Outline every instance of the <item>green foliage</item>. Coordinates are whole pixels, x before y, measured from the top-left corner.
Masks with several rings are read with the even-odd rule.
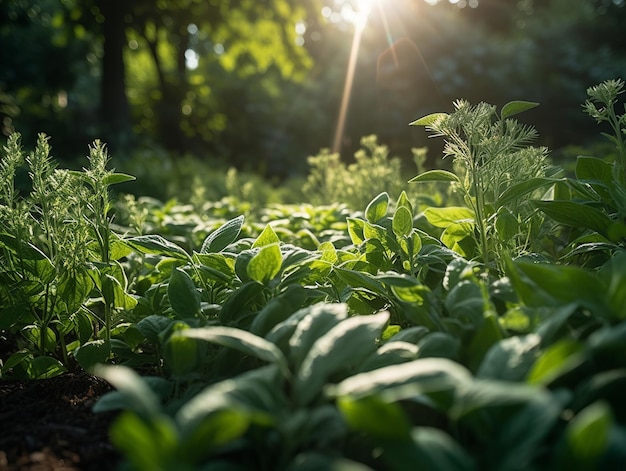
[[[326,150],[313,157],[309,157],[308,162],[310,167],[307,181],[303,189],[306,199],[314,204],[330,204],[340,201],[352,209],[357,209],[365,207],[374,195],[387,191],[393,198],[397,198],[404,189],[404,182],[403,171],[400,159],[396,157],[389,157],[389,150],[387,146],[378,143],[376,136],[368,136],[361,140],[362,148],[354,154],[354,162],[347,165],[341,161],[339,154],[331,154]]]
[[[482,103],[472,107],[467,101],[459,100],[454,103],[455,109],[453,114],[438,113],[416,120],[410,124],[425,126],[436,135],[445,137],[444,157],[452,157],[460,170],[460,175],[440,170],[429,171],[415,177],[411,182],[440,181],[449,182],[456,185],[463,195],[467,210],[450,208],[434,209],[426,216],[431,224],[445,229],[442,239],[447,246],[466,256],[474,256],[472,249],[465,249],[460,243],[465,239],[475,238],[477,254],[489,269],[494,258],[500,259],[504,256],[518,256],[534,249],[532,243],[540,238],[541,218],[536,217],[528,203],[532,192],[552,182],[545,178],[547,149],[532,147],[528,145],[537,135],[534,129],[509,118],[514,115],[535,107],[536,103],[518,101],[506,104],[498,114],[494,106]]]
[[[114,221],[109,186],[132,178],[106,169],[108,157],[98,142],[91,149],[89,166],[79,173],[56,169],[45,139],[25,158],[17,136],[10,139],[0,166],[1,229],[0,333],[16,347],[9,357],[0,359],[3,377],[47,377],[79,365],[101,375],[117,389],[98,400],[95,411],[121,410],[110,430],[111,441],[123,454],[130,469],[382,469],[478,470],[622,469],[626,460],[624,389],[626,382],[626,261],[621,240],[611,238],[622,217],[610,203],[611,188],[620,188],[618,165],[582,156],[571,179],[527,173],[543,168],[544,151],[529,150],[521,137],[533,134],[509,118],[533,105],[517,101],[505,106],[495,118],[492,106],[459,107],[459,114],[431,116],[422,122],[447,131],[462,172],[435,171],[418,174],[416,181],[457,185],[463,193],[465,204],[418,206],[406,192],[379,191],[354,212],[341,205],[277,204],[245,215],[234,201],[207,202],[201,214],[192,206],[127,198],[125,218]],[[538,243],[530,254],[519,235],[536,209],[557,224],[577,224],[576,232],[554,232],[552,240],[563,245],[567,257]],[[31,175],[32,188],[22,197],[12,182],[23,165]],[[487,239],[475,235],[482,213]],[[593,244],[594,263],[581,256]],[[529,171],[531,155],[542,161]],[[498,270],[483,270],[490,259]]]

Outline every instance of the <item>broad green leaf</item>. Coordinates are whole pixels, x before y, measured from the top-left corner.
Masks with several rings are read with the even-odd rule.
[[[389,401],[399,400],[425,394],[443,393],[449,393],[451,400],[455,390],[464,389],[472,380],[470,372],[464,367],[457,363],[447,359],[439,358],[427,358],[384,367],[352,376],[335,385],[327,387],[327,393],[332,397],[338,397],[347,396],[355,398],[360,398],[375,395],[379,395]]]
[[[485,315],[484,320],[478,329],[474,332],[466,353],[467,358],[466,362],[473,371],[480,365],[486,354],[492,346],[502,339],[504,335],[496,317],[492,312]]]
[[[419,352],[419,358],[431,358],[435,357],[440,358],[447,358],[453,360],[459,359],[458,358],[461,346],[460,340],[450,334],[443,332],[431,332],[418,342]]]
[[[501,241],[506,242],[510,242],[520,231],[520,225],[517,218],[508,208],[500,207],[497,213],[495,224],[496,231]]]
[[[412,276],[403,274],[399,274],[395,272],[391,271],[376,276],[375,279],[389,286],[400,288],[411,288],[417,286],[421,284],[418,279]]]
[[[517,411],[511,418],[505,421],[491,444],[497,456],[499,469],[520,470],[531,468],[539,456],[543,456],[542,449],[548,436],[552,433],[561,418],[564,405],[558,394],[550,394],[540,391],[524,406]]]
[[[538,395],[547,395],[546,391],[537,387],[521,383],[513,386],[508,382],[485,380],[475,380],[458,391],[453,405],[449,412],[450,417],[454,420],[463,420],[470,424],[474,423],[475,428],[485,427],[484,418],[490,414],[490,410],[494,412],[493,419],[505,418],[497,413],[499,409],[515,407],[522,409],[528,404],[537,399]]]
[[[137,305],[138,300],[128,293],[126,291],[118,279],[113,276],[108,274],[104,274],[101,281],[102,283],[102,291],[105,301],[113,307],[118,309],[131,310]]]
[[[596,469],[595,465],[609,447],[610,434],[614,421],[610,407],[606,402],[599,401],[590,405],[580,412],[568,425],[565,431],[566,447],[566,452],[571,463],[578,469]]]
[[[578,180],[582,180],[599,181],[605,183],[610,183],[612,180],[612,166],[608,163],[600,159],[592,157],[578,156],[576,163],[575,173]]]
[[[431,182],[448,182],[461,183],[461,182],[457,175],[451,172],[444,170],[436,169],[424,172],[414,177],[408,181],[408,183]]]
[[[527,382],[531,384],[537,384],[546,385],[554,381],[560,376],[571,371],[582,364],[586,359],[584,345],[573,340],[568,339],[564,339],[547,348],[535,362],[527,377]]]
[[[229,284],[232,282],[236,275],[235,270],[235,257],[228,257],[221,253],[206,253],[202,254],[194,253],[194,261],[197,265],[197,269],[204,275],[213,280]]]
[[[255,316],[249,330],[252,333],[260,336],[264,336],[274,328],[278,324],[286,319],[303,306],[307,296],[307,289],[299,285],[290,285],[284,292],[270,300]]]
[[[433,113],[418,119],[408,124],[414,126],[431,126],[437,122],[450,116],[446,113]]]
[[[437,208],[429,207],[424,211],[424,215],[427,219],[429,223],[436,227],[442,228],[446,228],[452,224],[457,224],[461,222],[465,222],[473,224],[474,218],[474,212],[470,209],[466,207],[459,207],[449,206],[447,207],[441,207]]]
[[[94,286],[93,280],[86,271],[82,271],[67,272],[60,278],[57,288],[58,301],[63,304],[66,314],[72,314],[78,310],[88,298]]]
[[[132,464],[135,469],[171,469],[175,466],[180,466],[180,462],[176,458],[176,448],[178,439],[176,428],[170,419],[164,415],[152,416],[148,421],[130,412],[123,412],[113,423],[110,428],[111,441],[117,449],[122,451]]]
[[[545,293],[554,300],[552,303],[555,307],[564,304],[575,303],[593,310],[599,315],[609,315],[610,311],[606,303],[607,286],[596,276],[591,272],[578,267],[543,263],[535,263],[519,261],[514,264],[527,277],[535,283],[535,290]],[[543,302],[548,303],[550,299],[543,296]]]
[[[534,177],[508,187],[500,194],[496,201],[497,207],[505,206],[529,194],[538,189],[546,187],[559,181],[558,179],[543,177]]]
[[[248,276],[253,280],[265,284],[277,276],[280,271],[282,264],[282,254],[278,243],[273,243],[269,245],[263,245],[257,254],[252,257],[247,266],[246,271]]]
[[[348,307],[344,304],[321,303],[305,308],[307,314],[299,321],[295,330],[289,341],[290,349],[290,359],[295,366],[299,367],[312,346],[316,341],[324,335],[332,328],[348,317]]]
[[[404,206],[399,206],[394,213],[392,221],[392,229],[396,236],[397,237],[408,236],[411,232],[413,228],[413,222],[412,215],[409,209]]]
[[[335,267],[334,272],[346,283],[353,288],[363,288],[374,294],[382,296],[386,296],[386,291],[382,283],[381,283],[366,272],[363,272],[355,270],[351,270]]]
[[[363,316],[357,316],[344,320],[332,328],[325,334],[314,342],[304,359],[298,371],[294,385],[294,392],[299,404],[308,404],[319,394],[321,389],[333,374],[348,371],[376,350],[376,339],[380,337],[389,317],[389,312],[383,312],[375,315]]]
[[[365,237],[363,233],[365,221],[361,219],[347,217],[348,228],[348,232],[353,245],[359,245],[363,243],[365,239]]]
[[[40,351],[42,347],[41,340],[42,327],[35,325],[29,325],[22,328],[22,334]],[[44,343],[43,348],[49,352],[55,352],[57,345],[57,337],[53,329],[49,327],[45,327]]]
[[[118,173],[109,173],[103,178],[103,182],[105,185],[109,185],[133,181],[136,179],[134,176],[128,174]]]
[[[90,371],[95,365],[107,362],[111,355],[111,343],[104,340],[93,340],[82,345],[74,351],[74,356],[76,360],[84,370]]]
[[[126,407],[146,418],[150,418],[159,414],[161,408],[159,400],[155,393],[150,388],[145,380],[130,368],[119,365],[112,366],[99,364],[93,370],[94,374],[103,378],[115,387],[124,397],[126,401]],[[92,409],[96,412],[100,411],[98,401]]]
[[[281,390],[283,380],[274,365],[254,369],[230,379],[224,380],[209,386],[184,403],[176,415],[176,422],[180,430],[182,441],[179,456],[184,456],[193,463],[207,457],[216,447],[222,447],[241,437],[252,424],[259,424],[263,431],[275,426],[277,416],[281,417],[288,405]]]
[[[269,223],[267,224],[263,230],[254,242],[251,248],[263,247],[268,246],[274,244],[278,244],[280,241],[276,233]]]
[[[612,221],[606,214],[595,208],[590,206],[572,201],[556,201],[543,200],[531,202],[533,205],[558,223],[573,227],[584,228],[590,229],[606,236],[611,225]]]
[[[396,208],[402,207],[406,207],[409,211],[412,216],[413,212],[413,206],[407,195],[406,191],[403,190],[400,195],[396,203]]]
[[[125,243],[141,253],[150,254],[154,254],[173,257],[175,258],[188,260],[190,258],[186,251],[174,243],[158,235],[145,235],[141,236],[133,237],[124,240]]]
[[[522,382],[539,355],[540,349],[541,337],[535,333],[522,336],[519,335],[504,339],[492,346],[484,357],[476,374],[477,378],[509,381],[514,382]]]
[[[330,242],[323,242],[318,246],[318,250],[321,254],[320,260],[327,262],[331,264],[335,264],[339,260],[335,246]]]
[[[61,374],[67,372],[66,367],[58,360],[54,358],[46,356],[37,356],[29,362],[27,357],[27,371],[29,379],[41,379],[50,378]]]
[[[186,337],[181,333],[191,327],[183,322],[176,322],[172,327],[172,331],[163,348],[164,359],[174,376],[181,376],[194,370],[198,359],[198,346],[195,340]]]
[[[200,253],[204,254],[209,253],[215,253],[220,252],[230,244],[236,240],[240,233],[244,220],[244,216],[242,215],[228,221],[221,226],[206,237],[201,247]]]
[[[337,405],[348,425],[351,429],[359,433],[364,433],[369,437],[376,439],[382,439],[401,440],[410,438],[411,430],[411,426],[405,415],[404,411],[398,404],[386,402],[376,396],[371,396],[359,398],[354,398],[347,396],[338,397]]]
[[[272,343],[247,331],[230,327],[218,326],[201,328],[189,329],[182,332],[184,336],[201,340],[231,348],[246,354],[251,355],[264,361],[277,365],[286,377],[290,377],[290,372],[287,365],[287,361],[281,350]]]
[[[534,108],[540,105],[536,102],[520,101],[511,101],[503,106],[500,113],[501,119],[505,119],[520,113]]]
[[[382,192],[371,201],[366,207],[365,214],[367,221],[373,224],[377,222],[381,219],[386,216],[389,204],[389,196],[387,192]]]
[[[168,298],[171,306],[178,317],[182,319],[191,318],[197,316],[201,310],[201,297],[192,279],[183,269],[177,267],[172,270],[167,289]]]
[[[159,334],[167,330],[174,321],[166,317],[157,315],[150,315],[140,320],[136,325],[137,328],[146,339],[151,343],[155,343],[159,341]]]
[[[220,323],[225,325],[230,324],[237,324],[243,318],[252,314],[251,308],[256,312],[255,304],[259,303],[259,296],[264,289],[264,285],[255,281],[249,281],[234,291],[223,304],[220,313]]]

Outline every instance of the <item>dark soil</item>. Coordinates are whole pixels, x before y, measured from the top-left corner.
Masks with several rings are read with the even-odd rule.
[[[0,470],[14,471],[31,470],[91,470],[95,471],[115,469],[121,458],[108,440],[108,430],[115,413],[96,414],[91,411],[91,407],[100,396],[111,389],[110,385],[100,378],[83,373],[77,374],[68,373],[48,379],[13,382],[0,382]]]

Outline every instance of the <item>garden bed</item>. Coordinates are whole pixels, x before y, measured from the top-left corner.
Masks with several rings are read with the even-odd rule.
[[[0,421],[2,425],[0,433],[0,469],[15,470],[112,470],[119,461],[119,455],[108,442],[108,429],[115,413],[95,414],[91,411],[92,404],[104,393],[112,388],[106,381],[92,375],[67,373],[53,378],[37,380],[0,382]]]

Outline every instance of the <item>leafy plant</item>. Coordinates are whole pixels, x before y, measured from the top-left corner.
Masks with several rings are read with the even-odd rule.
[[[507,254],[516,256],[527,252],[538,237],[541,219],[535,216],[528,204],[530,192],[551,182],[545,178],[547,149],[528,146],[537,135],[533,128],[510,118],[514,115],[535,107],[537,103],[517,101],[506,104],[497,115],[495,106],[484,103],[472,106],[465,100],[459,100],[454,103],[455,110],[453,114],[439,113],[429,115],[415,121],[410,125],[420,125],[445,138],[444,157],[452,157],[462,173],[458,175],[444,170],[431,170],[416,176],[411,182],[443,181],[453,183],[462,192],[467,208],[433,208],[426,211],[425,216],[433,224],[444,229],[442,240],[465,256],[474,257],[473,247],[467,245],[467,240],[474,240],[478,256],[486,267],[492,268],[495,261]]]
[[[0,244],[3,263],[1,297],[2,313],[0,317],[2,328],[22,333],[22,340],[36,348],[21,349],[5,362],[2,373],[21,370],[25,376],[36,377],[57,374],[72,366],[68,353],[73,352],[80,363],[90,364],[107,359],[110,354],[110,339],[114,308],[131,309],[136,301],[126,293],[126,280],[123,268],[114,261],[129,252],[117,241],[110,228],[111,206],[108,191],[109,185],[129,180],[133,177],[106,170],[107,157],[103,145],[96,141],[90,152],[90,166],[79,173],[56,169],[46,137],[40,134],[35,150],[24,158],[18,133],[10,137],[2,162],[2,203],[0,215]],[[28,196],[20,197],[15,189],[16,172],[25,164],[31,180],[31,188]],[[103,320],[88,304],[96,290],[103,298]],[[94,340],[100,333],[104,338]]]

